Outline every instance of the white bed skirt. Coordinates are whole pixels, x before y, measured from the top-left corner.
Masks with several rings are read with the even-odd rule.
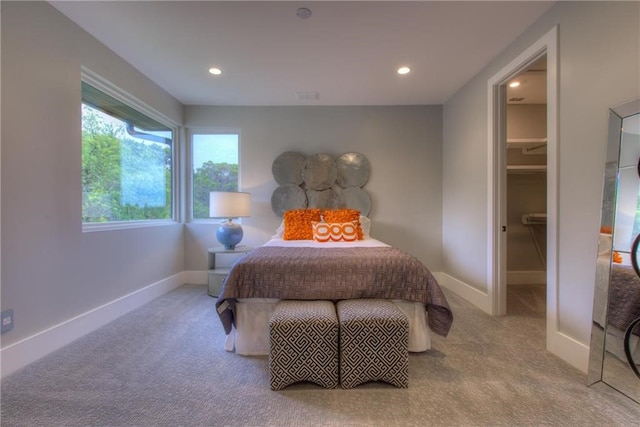
[[[268,322],[279,299],[257,298],[250,299],[238,299],[236,303],[236,326],[226,338],[225,347],[226,351],[234,351],[238,354],[247,356],[254,355],[269,355],[269,331]],[[427,323],[427,315],[423,303],[399,300],[392,301],[403,311],[409,320],[409,352],[423,352],[431,348],[431,335]]]

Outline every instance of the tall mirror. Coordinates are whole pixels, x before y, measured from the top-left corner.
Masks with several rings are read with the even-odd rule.
[[[588,379],[589,385],[602,381],[640,404],[640,270],[639,266],[640,248],[640,98],[610,109],[609,118],[609,137],[604,180],[600,235],[597,260],[593,318]]]

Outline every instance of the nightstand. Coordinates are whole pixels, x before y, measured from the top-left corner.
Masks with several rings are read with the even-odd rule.
[[[227,275],[228,274],[233,263],[239,258],[252,250],[254,248],[247,246],[240,245],[232,250],[228,250],[221,246],[208,249],[208,295],[215,297],[219,295],[222,288],[222,284]]]

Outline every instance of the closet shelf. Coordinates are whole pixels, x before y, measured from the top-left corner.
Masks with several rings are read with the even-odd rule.
[[[509,149],[518,148],[522,149],[523,154],[546,154],[547,138],[507,138],[507,148]]]
[[[507,138],[507,146],[510,148],[514,147],[527,146],[534,144],[547,144],[547,138],[545,137],[543,138]]]
[[[537,173],[535,172],[544,173],[548,170],[546,165],[507,165],[507,172],[510,173]]]

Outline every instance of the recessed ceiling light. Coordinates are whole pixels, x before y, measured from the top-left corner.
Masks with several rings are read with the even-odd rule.
[[[514,81],[509,84],[509,87],[514,88],[519,86],[520,84],[520,82],[518,81]]]
[[[404,66],[399,68],[398,67],[397,73],[402,75],[410,73],[411,69],[410,67]]]
[[[210,73],[214,75],[220,75],[222,74],[222,70],[221,69],[216,67],[213,67],[208,70],[209,72]]]

